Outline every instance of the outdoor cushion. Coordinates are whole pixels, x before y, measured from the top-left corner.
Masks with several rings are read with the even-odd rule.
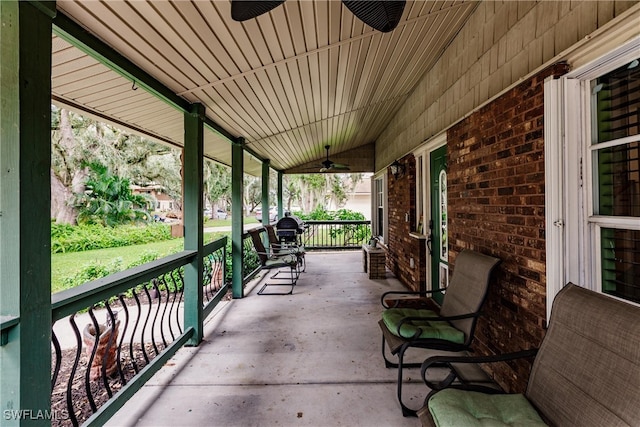
[[[489,394],[452,389],[445,389],[433,395],[429,401],[429,410],[437,427],[457,427],[461,426],[470,427],[530,427],[547,426],[523,394]]]
[[[270,267],[277,267],[278,265],[287,266],[295,266],[297,263],[297,259],[295,255],[287,255],[274,258],[270,258],[265,261],[265,266]]]
[[[400,330],[401,337],[406,338],[411,338],[419,329],[421,332],[418,338],[423,339],[440,339],[460,344],[464,343],[465,337],[464,333],[455,328],[445,321],[418,320],[403,323]],[[396,336],[398,333],[398,327],[403,319],[407,317],[438,317],[437,313],[430,310],[407,308],[389,308],[382,313],[382,318],[388,330]]]

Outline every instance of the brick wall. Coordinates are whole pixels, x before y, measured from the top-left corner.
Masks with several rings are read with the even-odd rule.
[[[455,257],[463,249],[467,248],[499,257],[502,261],[491,286],[485,309],[486,315],[479,321],[474,348],[481,354],[503,353],[538,346],[543,338],[546,313],[545,239],[543,108],[543,82],[547,76],[565,74],[569,68],[564,64],[557,64],[527,80],[448,130],[448,198],[450,263],[455,265]],[[529,363],[500,364],[491,369],[495,377],[502,386],[512,391],[524,391],[530,368]]]
[[[387,244],[389,250],[387,256],[387,266],[401,282],[405,284],[409,289],[417,291],[425,287],[426,263],[425,254],[426,250],[425,241],[411,236],[408,234],[415,229],[416,219],[415,211],[416,207],[415,159],[413,155],[408,155],[398,161],[406,166],[404,175],[396,179],[389,172],[388,181],[388,228],[389,232]],[[409,261],[414,258],[414,266],[412,269]],[[409,214],[409,222],[406,221],[406,214]]]

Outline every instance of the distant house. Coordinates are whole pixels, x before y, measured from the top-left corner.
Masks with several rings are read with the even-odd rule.
[[[370,220],[371,218],[371,189],[370,174],[366,175],[365,179],[357,184],[354,189],[349,195],[349,197],[344,207],[346,209],[361,213],[365,216],[365,219]]]
[[[163,212],[173,211],[177,206],[176,201],[164,192],[164,187],[160,185],[154,184],[153,185],[145,186],[131,185],[131,189],[134,194],[148,194],[153,202],[152,210]]]

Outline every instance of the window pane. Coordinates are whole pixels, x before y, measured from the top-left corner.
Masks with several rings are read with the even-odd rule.
[[[598,183],[598,214],[612,216],[640,216],[640,142],[634,142],[597,151]]]
[[[640,302],[640,283],[638,279],[640,275],[640,230],[628,230],[604,228],[601,231],[602,275],[602,292],[636,302]]]
[[[439,178],[439,215],[440,237],[441,244],[440,253],[440,259],[444,261],[448,261],[448,248],[447,215],[447,174],[445,170],[441,170]]]
[[[591,82],[592,92],[595,96],[595,116],[597,129],[594,133],[595,143],[600,143],[639,134],[640,118],[640,61],[637,59]]]

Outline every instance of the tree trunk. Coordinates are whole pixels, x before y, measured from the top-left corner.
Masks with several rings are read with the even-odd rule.
[[[56,223],[61,223],[74,225],[76,223],[77,213],[75,209],[67,202],[73,199],[73,194],[70,189],[63,184],[51,169],[51,218],[55,218]]]

